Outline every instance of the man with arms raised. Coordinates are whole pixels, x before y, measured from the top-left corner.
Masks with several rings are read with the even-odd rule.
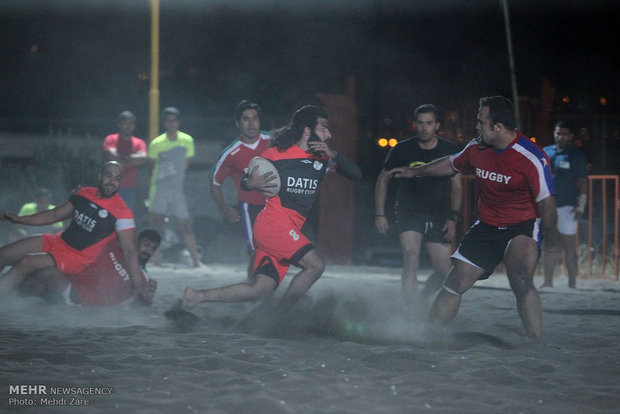
[[[530,140],[517,131],[512,102],[501,96],[481,98],[476,128],[480,136],[468,144],[460,153],[442,158],[424,166],[411,168],[405,167],[391,170],[395,177],[404,177],[453,175],[459,172],[474,174],[480,190],[478,207],[479,219],[474,223],[453,255],[453,266],[431,309],[430,320],[434,322],[447,323],[456,316],[461,302],[461,297],[477,280],[488,278],[500,262],[504,262],[510,285],[516,297],[518,311],[528,336],[532,338],[540,338],[542,331],[542,313],[540,296],[532,283],[542,240],[541,223],[551,244],[556,241],[556,209],[551,172],[546,154]]]

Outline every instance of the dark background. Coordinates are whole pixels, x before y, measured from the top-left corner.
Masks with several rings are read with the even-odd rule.
[[[236,132],[232,118],[236,103],[245,98],[258,101],[264,110],[264,129],[282,125],[300,105],[318,102],[317,93],[344,94],[347,82],[354,81],[358,118],[357,161],[364,167],[365,179],[358,189],[358,197],[368,197],[386,151],[375,144],[379,136],[405,137],[411,134],[411,110],[421,103],[434,102],[442,112],[443,136],[462,144],[473,137],[478,98],[498,94],[512,97],[504,21],[500,0],[356,1],[262,1],[240,0],[231,5],[229,1],[161,0],[160,104],[177,106],[183,113],[183,129],[199,141],[229,142]],[[0,133],[63,133],[77,136],[89,134],[100,139],[115,130],[115,119],[122,110],[132,110],[139,118],[136,136],[147,137],[150,54],[150,12],[148,0],[115,0],[1,1],[0,9]],[[592,173],[618,173],[619,114],[620,110],[617,54],[619,8],[616,1],[509,0],[523,133],[536,137],[540,145],[550,144],[552,123],[559,118],[572,119],[580,130],[579,143],[589,156]]]

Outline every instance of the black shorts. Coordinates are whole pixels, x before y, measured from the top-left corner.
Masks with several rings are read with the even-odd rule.
[[[480,279],[487,279],[503,259],[505,252],[511,240],[517,236],[524,235],[535,240],[540,250],[542,239],[542,229],[540,226],[540,219],[532,219],[506,227],[498,227],[490,226],[477,220],[464,237],[456,251],[452,256],[453,259],[457,259],[471,264],[485,271],[485,273]]]
[[[446,243],[445,236],[445,231],[442,230],[445,224],[446,220],[433,220],[407,211],[397,210],[395,213],[395,222],[398,234],[408,231],[413,231],[422,234],[424,242],[439,243]]]

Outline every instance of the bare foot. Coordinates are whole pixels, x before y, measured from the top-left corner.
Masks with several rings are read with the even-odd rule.
[[[183,298],[183,306],[187,308],[191,308],[195,306],[196,304],[200,303],[202,297],[201,293],[193,288],[189,287],[186,287]]]
[[[200,261],[198,261],[193,264],[194,269],[195,268],[206,269],[210,267]]]

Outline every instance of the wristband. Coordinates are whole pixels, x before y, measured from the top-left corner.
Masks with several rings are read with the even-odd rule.
[[[577,199],[576,212],[583,214],[585,211],[586,206],[587,202],[587,198],[586,194],[580,194]]]
[[[447,220],[453,221],[454,223],[458,223],[459,219],[459,212],[454,210],[452,210],[448,213],[447,218]]]

